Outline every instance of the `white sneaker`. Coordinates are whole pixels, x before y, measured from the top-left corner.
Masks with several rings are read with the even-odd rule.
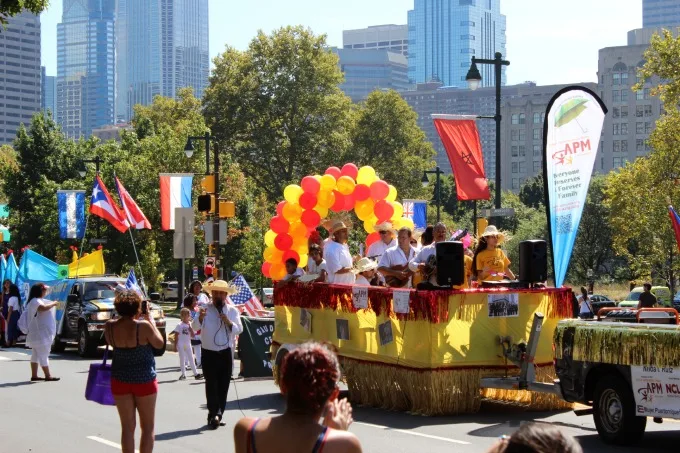
[[[186,380],[186,375],[182,374],[179,378],[180,382],[182,380]]]

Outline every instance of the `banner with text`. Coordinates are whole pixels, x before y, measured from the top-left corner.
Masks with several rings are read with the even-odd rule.
[[[546,112],[544,127],[544,187],[550,233],[556,287],[561,287],[564,281],[585,202],[605,116],[607,109],[597,95],[587,88],[572,86],[561,90],[551,99]]]
[[[632,388],[635,400],[635,412],[639,416],[680,419],[680,370],[672,367],[640,366],[631,366],[631,374]]]

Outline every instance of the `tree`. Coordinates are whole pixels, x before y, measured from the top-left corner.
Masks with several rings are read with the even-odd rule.
[[[316,36],[309,30],[299,26],[282,28],[268,35],[260,31],[250,44],[247,50],[242,52],[230,47],[214,60],[215,67],[203,100],[204,114],[213,134],[219,138],[221,148],[230,152],[245,174],[254,180],[258,188],[265,191],[270,201],[279,200],[287,183],[298,183],[304,176],[322,171],[330,164],[336,164],[350,144],[349,134],[352,127],[351,101],[338,87],[344,78],[338,66],[338,58],[327,49],[325,36]]]
[[[433,147],[417,124],[417,115],[401,96],[394,90],[372,92],[358,108],[356,126],[352,134],[352,144],[342,161],[353,162],[359,166],[368,165],[372,166],[382,179],[396,187],[400,198],[421,198],[425,192],[422,186],[421,179],[424,171],[434,167],[433,158],[435,154]]]
[[[45,10],[49,4],[49,0],[3,0],[0,6],[0,22],[3,26],[7,24],[9,18],[21,13],[23,10],[27,10],[35,14],[39,14]],[[0,33],[3,31],[0,28]]]
[[[542,173],[540,173],[535,176],[527,179],[520,189],[519,195],[520,199],[526,206],[535,208],[537,209],[544,205],[545,196],[544,191],[544,178]]]

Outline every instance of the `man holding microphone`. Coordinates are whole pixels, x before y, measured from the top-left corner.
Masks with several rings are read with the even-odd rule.
[[[237,294],[239,289],[223,280],[216,280],[212,285],[206,286],[205,290],[212,294],[212,304],[208,305],[201,309],[199,316],[194,319],[192,326],[195,330],[201,329],[202,361],[207,405],[208,409],[208,423],[214,430],[219,426],[226,406],[227,395],[232,373],[232,351],[235,346],[235,337],[241,333],[243,329],[238,310],[232,305],[227,303],[227,296]]]

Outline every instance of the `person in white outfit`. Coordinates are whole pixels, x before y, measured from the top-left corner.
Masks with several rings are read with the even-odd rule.
[[[357,261],[353,270],[353,273],[356,274],[355,285],[362,285],[371,286],[373,281],[376,281],[375,276],[378,265],[375,261],[369,258],[365,257]]]
[[[196,304],[199,310],[208,306],[211,302],[207,294],[202,291],[203,287],[202,282],[195,280],[189,285],[189,294],[195,296]],[[200,338],[200,331],[196,331],[196,338],[191,339],[191,342],[197,367],[200,368],[202,367],[201,343]],[[192,320],[197,316],[198,311],[194,311],[192,315]],[[194,310],[193,304],[191,309]]]
[[[175,328],[173,331],[176,335],[176,343],[180,361],[181,374],[179,380],[185,380],[186,378],[185,369],[187,364],[191,367],[195,379],[198,380],[203,379],[203,375],[198,372],[194,360],[194,356],[192,348],[191,341],[196,335],[191,325],[191,311],[186,307],[181,309],[180,313],[181,321]]]
[[[45,300],[44,298],[47,293],[48,287],[42,283],[37,283],[31,287],[29,294],[27,308],[27,321],[28,331],[26,339],[26,346],[32,348],[31,363],[31,381],[58,381],[60,378],[52,376],[49,367],[49,355],[52,343],[56,335],[56,329],[55,308],[59,302]],[[43,378],[38,377],[38,366],[42,367],[45,377]]]
[[[380,234],[380,240],[376,241],[369,246],[366,253],[366,257],[379,262],[386,250],[397,245],[397,241],[395,238],[395,231],[391,222],[383,222],[374,226],[374,230]]]
[[[341,221],[334,221],[330,229],[333,240],[329,242],[324,248],[324,255],[326,260],[328,275],[328,283],[350,285],[355,284],[355,276],[352,271],[353,265],[352,258],[347,244],[348,236],[348,227]]]

